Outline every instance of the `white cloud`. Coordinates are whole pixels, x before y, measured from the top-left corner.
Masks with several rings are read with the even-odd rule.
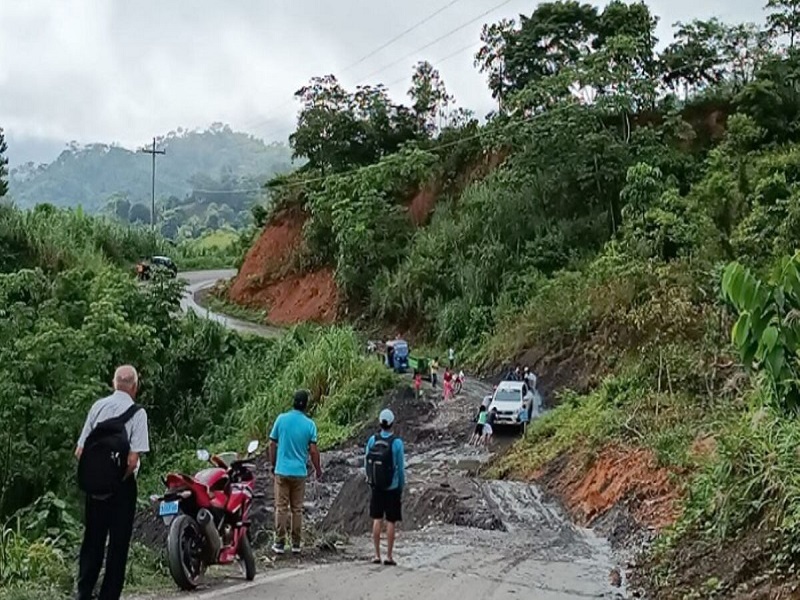
[[[482,23],[533,11],[536,2],[516,0],[418,54],[413,52],[498,4],[501,0],[461,0],[393,45],[343,74],[344,68],[443,5],[448,0],[228,0],[6,0],[0,3],[0,123],[14,139],[33,138],[113,142],[133,145],[174,128],[204,126],[219,120],[264,136],[284,139],[290,131],[296,108],[290,95],[312,76],[335,72],[347,86],[410,53],[414,56],[375,75],[371,82],[392,82],[408,75],[417,60],[437,61],[478,40]],[[674,21],[719,16],[727,20],[762,20],[761,0],[655,1],[650,6],[662,18],[658,36],[665,40]],[[465,50],[439,65],[443,78],[460,103],[483,114],[494,107],[483,78],[472,66],[473,50]],[[389,86],[394,97],[400,100],[408,87],[408,80]]]

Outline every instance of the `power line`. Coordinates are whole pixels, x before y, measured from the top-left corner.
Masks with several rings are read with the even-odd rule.
[[[449,8],[462,0],[450,0],[449,2],[391,39],[363,56],[340,71],[340,74],[346,73],[396,42],[428,22]],[[276,119],[270,118],[252,124],[246,127],[255,128]],[[295,97],[293,97],[279,105],[273,110],[275,111],[293,102]]]
[[[577,101],[572,103],[566,104],[552,108],[540,113],[536,113],[518,120],[512,120],[496,129],[489,129],[485,127],[476,134],[428,149],[431,153],[450,148],[462,143],[478,139],[486,135],[495,133],[522,124],[531,122],[539,118],[579,106],[585,105],[584,103]],[[306,179],[271,185],[270,188],[278,188],[302,186],[312,183],[318,183],[323,181],[332,175],[339,176],[346,176],[354,174],[363,169],[368,169],[376,167],[379,163],[372,163],[341,172],[323,176],[317,176]],[[700,62],[689,66],[701,65],[704,63]],[[677,69],[668,71],[671,73],[677,71]],[[258,191],[256,190],[238,190],[241,191]]]
[[[449,60],[459,55],[465,51],[474,48],[483,42],[478,41],[463,47],[446,56],[431,62],[431,66],[436,67]],[[275,129],[263,135],[265,138],[269,136],[274,136],[279,133],[291,133],[296,125],[292,125],[290,126],[285,126],[279,129]],[[387,87],[400,83],[408,79],[408,76],[404,76],[391,82],[384,84]]]
[[[464,47],[436,61],[429,63],[434,67],[438,66],[447,61],[459,55],[465,51],[472,49],[481,44],[483,42],[476,42]],[[385,84],[383,84],[387,87],[400,83],[408,79],[409,77],[405,76],[393,81]]]
[[[505,0],[490,9],[478,15],[465,23],[443,35],[435,39],[431,42],[417,49],[397,60],[366,76],[356,83],[361,83],[370,78],[414,56],[420,52],[430,47],[460,31],[484,17],[510,3],[515,0]]]
[[[370,78],[388,69],[460,31],[491,13],[514,1],[515,0],[505,0],[490,9],[478,15],[465,23],[401,58],[389,64],[361,79],[357,83],[361,83]],[[427,17],[398,35],[394,38],[366,55],[354,63],[345,68],[341,73],[346,72],[379,52],[447,9],[447,8],[462,0],[451,0],[449,3],[439,8]],[[257,127],[276,119],[273,118],[261,121],[249,127]],[[292,102],[295,98],[292,98],[280,105],[275,109],[280,108]]]
[[[364,169],[368,169],[376,167],[379,163],[371,163],[373,164],[359,166],[349,170],[322,176],[317,176],[301,180],[275,184],[269,187],[270,189],[301,186],[313,183],[318,183],[323,181],[332,176],[348,176],[356,173]],[[546,115],[556,113],[567,108],[572,108],[578,104],[570,104],[554,108],[542,113],[537,113],[522,119],[511,121],[499,127],[501,131],[507,128],[529,122]],[[450,142],[428,149],[431,152],[436,152],[453,147],[459,144],[477,139],[489,134],[496,133],[496,129],[488,129],[484,128],[476,134]],[[266,187],[233,190],[240,193],[263,191],[267,188]],[[208,190],[195,190],[210,193],[215,192]]]
[[[461,0],[452,0],[423,19],[369,53],[350,65],[344,68],[340,73],[345,73],[349,71],[391,45],[400,39],[431,20],[436,16],[449,8]]]

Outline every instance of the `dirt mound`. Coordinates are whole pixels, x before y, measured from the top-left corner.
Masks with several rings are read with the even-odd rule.
[[[267,310],[266,322],[279,325],[287,325],[309,321],[329,324],[335,320],[338,310],[339,299],[332,269],[326,268],[300,273],[296,271],[296,260],[303,241],[303,226],[307,216],[296,210],[289,210],[276,215],[247,253],[244,261],[228,292],[229,299],[237,304]]]
[[[547,490],[558,495],[575,518],[583,524],[590,525],[616,507],[623,506],[638,526],[658,530],[673,523],[677,517],[679,492],[671,482],[669,470],[658,467],[651,450],[610,445],[604,448],[587,468],[582,456],[565,455],[549,464],[539,478]]]
[[[435,525],[454,525],[489,530],[505,530],[502,520],[488,505],[480,488],[474,481],[457,474],[442,478],[440,474],[433,472],[411,482],[407,487],[403,500],[403,529],[409,531],[418,530]],[[365,534],[371,530],[369,511],[370,489],[363,472],[355,472],[344,485],[321,523],[321,531],[341,533],[352,536]]]
[[[418,443],[424,436],[424,431],[420,428],[429,418],[435,408],[428,396],[417,398],[413,388],[408,385],[402,385],[391,392],[379,409],[389,408],[395,416],[395,424],[393,428],[394,433],[408,444]],[[375,434],[378,429],[377,414],[376,418],[365,423],[361,428],[346,444],[363,446],[370,435]]]

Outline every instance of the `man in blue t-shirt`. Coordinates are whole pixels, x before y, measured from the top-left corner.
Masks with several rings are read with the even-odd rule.
[[[396,523],[402,522],[402,494],[405,483],[404,462],[404,446],[401,439],[393,436],[392,429],[394,422],[394,416],[391,410],[385,409],[379,414],[380,431],[379,436],[384,439],[393,438],[391,443],[393,472],[391,484],[384,489],[373,487],[370,504],[370,516],[373,520],[373,539],[375,550],[374,564],[381,564],[381,550],[380,546],[383,521],[386,521],[387,545],[387,558],[382,564],[389,566],[394,566],[393,553],[396,531]],[[373,434],[367,442],[366,451],[366,457],[375,445],[377,436]],[[369,462],[365,456],[365,468]]]
[[[272,550],[280,555],[285,552],[286,539],[291,529],[292,553],[297,554],[301,553],[302,529],[302,518],[306,479],[308,474],[307,463],[309,454],[318,480],[322,475],[319,452],[317,448],[317,429],[315,423],[305,414],[309,401],[309,393],[303,389],[294,393],[293,409],[278,416],[273,426],[270,436],[270,462],[273,466],[275,485],[275,517],[276,539]]]

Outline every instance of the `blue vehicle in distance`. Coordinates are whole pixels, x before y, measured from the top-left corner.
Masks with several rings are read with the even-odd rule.
[[[385,361],[386,366],[398,373],[402,373],[408,370],[409,362],[409,348],[408,343],[404,340],[397,339],[386,342]]]

